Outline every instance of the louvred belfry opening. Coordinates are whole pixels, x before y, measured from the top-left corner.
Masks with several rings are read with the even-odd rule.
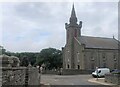
[[[77,37],[77,29],[75,29],[74,37]]]

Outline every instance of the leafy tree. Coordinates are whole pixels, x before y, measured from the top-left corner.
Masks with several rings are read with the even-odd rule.
[[[20,61],[20,65],[23,66],[27,65],[25,63],[25,62],[28,63],[26,62],[31,63],[31,65],[35,65],[36,61],[36,56],[37,58],[38,53],[29,52],[15,53],[7,51],[5,54],[9,56],[14,56],[18,57]]]
[[[0,55],[3,54],[5,54],[6,50],[6,48],[5,50],[3,46],[0,46]]]
[[[27,57],[25,55],[22,59],[21,64],[19,65],[27,67],[29,63],[29,61]]]
[[[57,69],[61,67],[62,67],[62,52],[60,50],[53,48],[41,49],[43,50],[39,53],[30,52],[26,52],[18,53],[19,52],[16,53],[8,51],[5,51],[7,50],[3,48],[5,47],[0,46],[0,53],[5,54],[9,56],[14,56],[18,57],[20,61],[20,65],[22,66],[26,66],[30,63],[33,65],[39,64],[40,65],[45,64],[45,67],[48,69]]]
[[[31,65],[35,65],[36,62],[36,57],[37,57],[38,53],[32,53],[32,52],[23,52],[23,53],[16,53],[15,55],[20,58],[20,61],[21,61],[21,66],[22,66],[22,64],[24,64],[23,62],[24,62],[23,60],[25,60],[26,62],[28,61],[29,63],[31,63]],[[28,60],[26,61],[26,60]],[[25,59],[26,58],[26,59]]]
[[[46,68],[49,69],[57,69],[61,67],[62,67],[62,52],[61,51],[54,48],[46,48],[48,49],[43,49],[39,54],[37,57],[37,61],[36,59],[37,64],[42,65],[44,63]]]

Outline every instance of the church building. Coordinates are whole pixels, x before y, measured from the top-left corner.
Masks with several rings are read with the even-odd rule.
[[[74,69],[89,70],[93,70],[97,67],[107,67],[111,69],[112,70],[117,68],[118,66],[118,61],[117,63],[118,57],[118,39],[117,41],[114,37],[112,38],[100,37],[86,36],[82,36],[81,33],[82,25],[82,21],[78,22],[75,11],[74,5],[73,5],[71,13],[71,16],[69,20],[69,24],[67,23],[65,23],[66,33],[66,41],[65,48],[64,46],[62,50],[63,52],[63,69]]]

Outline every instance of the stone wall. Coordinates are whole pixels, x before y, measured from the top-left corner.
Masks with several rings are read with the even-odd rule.
[[[65,75],[71,75],[84,74],[91,74],[92,72],[92,70],[85,70],[73,69],[63,69],[62,74]]]
[[[120,85],[120,74],[106,74],[105,77],[105,82],[111,83],[115,84]]]
[[[56,70],[58,71],[48,70],[44,71],[43,75],[44,74],[48,74],[61,75],[73,75],[86,74],[91,74],[93,72],[90,70],[82,70],[78,69],[80,70],[76,69],[63,69],[62,71],[58,70],[60,71]]]
[[[22,67],[17,68],[5,67],[3,67],[2,70],[2,85],[24,85],[25,83],[25,82],[26,68],[24,67],[20,68]]]
[[[52,70],[46,70],[41,74],[48,74],[55,75],[59,75],[59,71],[57,70],[58,71]]]
[[[40,77],[39,70],[37,68],[33,67],[29,67],[28,70],[28,85],[40,85]]]
[[[3,67],[1,68],[2,70],[2,87],[5,87],[9,85],[16,86],[14,85],[26,86],[27,87],[29,85],[40,85],[39,73],[37,68],[33,67],[13,67],[15,68],[11,67]]]

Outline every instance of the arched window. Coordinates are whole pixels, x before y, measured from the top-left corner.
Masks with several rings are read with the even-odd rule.
[[[94,61],[94,52],[91,52],[90,60],[93,61]]]
[[[69,68],[69,63],[67,66],[68,70]]]
[[[75,29],[75,31],[74,36],[77,37],[77,29]]]
[[[95,64],[93,63],[91,63],[91,69],[93,70],[95,66]]]
[[[80,69],[80,65],[76,66],[79,68],[77,69]]]
[[[117,63],[114,63],[114,69],[117,69]]]
[[[116,55],[114,52],[113,57],[114,61],[116,61],[117,60]]]
[[[102,54],[103,60],[104,62],[106,59],[106,54],[104,53]]]
[[[103,63],[103,67],[106,68],[106,63]]]

